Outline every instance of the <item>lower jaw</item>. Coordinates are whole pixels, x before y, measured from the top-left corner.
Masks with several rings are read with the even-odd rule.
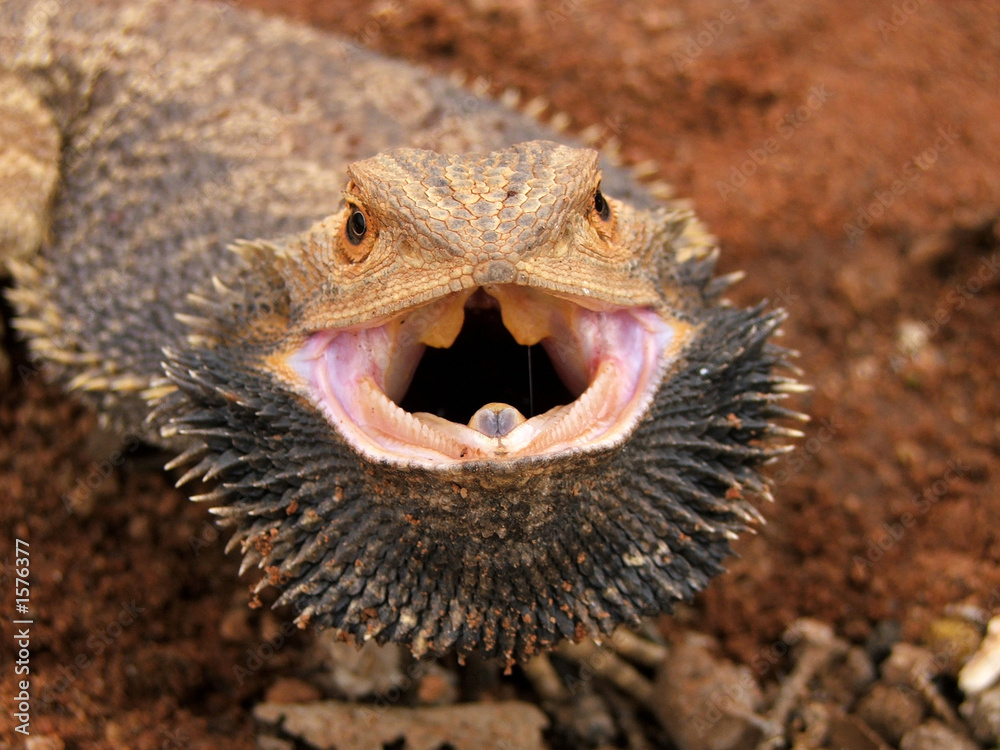
[[[726,307],[713,307],[697,313],[697,335],[675,326],[674,347],[685,347],[626,446],[531,464],[493,460],[488,465],[453,462],[459,469],[443,473],[363,460],[301,394],[284,386],[299,376],[267,366],[244,368],[245,379],[233,384],[232,357],[245,355],[244,347],[168,352],[167,373],[184,395],[169,414],[178,434],[202,444],[177,463],[191,466],[185,478],[218,479],[217,488],[203,498],[220,504],[214,511],[236,528],[229,547],[244,551],[244,569],[267,569],[255,592],[275,586],[282,591],[277,603],[294,607],[299,625],[333,626],[353,640],[407,643],[416,655],[446,651],[521,660],[563,639],[595,635],[648,614],[669,610],[672,602],[692,596],[717,572],[735,534],[760,518],[753,498],[769,496],[758,467],[783,451],[773,445],[772,420],[790,415],[775,402],[791,383],[775,374],[787,355],[767,343],[782,316]]]

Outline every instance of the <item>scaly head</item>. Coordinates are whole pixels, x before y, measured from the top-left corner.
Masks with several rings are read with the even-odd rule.
[[[305,620],[335,626],[356,637],[408,642],[416,652],[478,649],[508,659],[658,612],[702,587],[717,570],[735,531],[757,516],[743,492],[767,493],[756,467],[777,451],[761,443],[783,411],[773,403],[788,381],[773,374],[783,355],[765,342],[781,317],[714,304],[726,282],[711,279],[715,248],[688,211],[636,209],[602,194],[596,152],[536,141],[493,153],[456,156],[402,148],[350,166],[343,209],[295,239],[239,245],[247,264],[240,278],[216,280],[218,300],[204,301],[187,351],[168,353],[167,374],[179,389],[156,410],[168,433],[195,441],[179,463],[195,462],[188,475],[219,479],[217,512],[232,521],[248,564],[258,563]],[[539,391],[537,412],[522,347],[538,345],[552,381]]]

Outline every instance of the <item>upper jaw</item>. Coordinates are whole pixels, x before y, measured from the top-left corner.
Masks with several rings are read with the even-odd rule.
[[[592,300],[557,296],[522,286],[501,283],[449,294],[372,326],[326,329],[313,332],[303,344],[285,355],[281,369],[322,413],[355,451],[374,462],[442,471],[485,461],[495,466],[610,448],[623,442],[645,414],[666,372],[694,331],[691,325],[648,307],[595,306]],[[507,404],[484,403],[466,425],[427,413],[410,413],[399,406],[426,346],[450,347],[461,330],[467,306],[498,306],[504,325],[519,345],[541,343],[574,400],[536,415],[524,415]]]

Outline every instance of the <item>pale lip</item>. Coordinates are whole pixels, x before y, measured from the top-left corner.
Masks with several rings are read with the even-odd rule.
[[[589,300],[558,297],[525,287],[504,285],[481,288],[499,305],[504,324],[520,345],[541,343],[575,400],[527,419],[505,404],[485,404],[469,424],[504,424],[505,434],[497,436],[426,413],[409,413],[397,405],[407,389],[426,346],[449,347],[462,327],[465,306],[476,290],[452,294],[373,327],[317,331],[287,361],[311,399],[353,449],[371,461],[440,470],[475,462],[507,463],[527,459],[602,450],[624,442],[646,412],[666,371],[691,333],[688,325],[647,308],[600,309]],[[504,412],[503,420],[482,417],[489,410]]]

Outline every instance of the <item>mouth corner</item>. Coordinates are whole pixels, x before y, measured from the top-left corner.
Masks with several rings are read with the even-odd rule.
[[[692,326],[648,308],[592,308],[589,300],[557,296],[532,288],[510,285],[490,285],[447,295],[370,327],[318,330],[287,357],[285,370],[354,451],[374,462],[434,470],[448,470],[483,462],[498,466],[613,448],[629,436],[651,404],[666,370],[690,336]]]

